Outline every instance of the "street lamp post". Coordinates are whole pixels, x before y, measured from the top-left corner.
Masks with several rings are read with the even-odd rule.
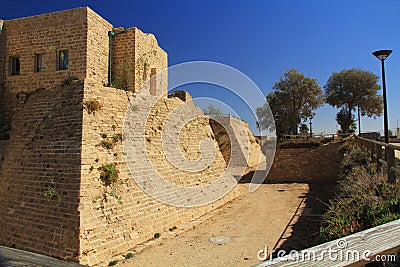
[[[385,143],[389,143],[388,126],[388,120],[387,101],[386,90],[385,73],[384,62],[387,57],[392,53],[392,50],[381,50],[371,53],[376,57],[381,61],[382,69],[382,83],[383,87],[384,115],[384,127]]]

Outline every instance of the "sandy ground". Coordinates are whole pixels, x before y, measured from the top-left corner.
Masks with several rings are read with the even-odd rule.
[[[248,193],[248,184],[238,184],[243,194],[231,202],[194,221],[184,225],[169,233],[161,233],[161,237],[153,240],[132,250],[134,255],[131,259],[119,261],[119,266],[247,266],[259,263],[257,256],[258,251],[264,249],[265,244],[272,249],[278,241],[293,217],[309,191],[309,186],[305,184],[264,184],[254,193]],[[230,241],[223,244],[216,244],[209,241],[212,236],[221,236],[228,237]]]

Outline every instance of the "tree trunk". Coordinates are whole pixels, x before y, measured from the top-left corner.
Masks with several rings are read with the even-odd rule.
[[[348,122],[347,126],[346,133],[350,133],[350,127],[352,123],[352,112],[351,114],[352,109],[349,105],[348,116]]]

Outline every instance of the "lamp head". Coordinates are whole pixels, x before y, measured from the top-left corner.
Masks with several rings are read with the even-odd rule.
[[[372,53],[372,54],[376,57],[381,60],[385,60],[392,52],[392,50],[379,50]]]

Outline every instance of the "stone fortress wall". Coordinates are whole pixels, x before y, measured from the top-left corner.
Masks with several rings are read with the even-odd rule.
[[[0,36],[0,71],[1,113],[4,121],[2,126],[9,131],[10,137],[9,141],[1,141],[2,164],[0,170],[0,202],[3,207],[0,211],[0,244],[85,264],[96,265],[107,263],[112,257],[123,254],[137,245],[170,228],[198,217],[234,198],[239,193],[235,189],[223,198],[212,203],[195,208],[180,208],[165,204],[146,194],[132,178],[125,163],[121,139],[124,116],[130,100],[139,96],[146,101],[165,94],[167,76],[151,80],[155,74],[167,67],[167,54],[159,47],[154,35],[144,33],[136,28],[125,29],[115,28],[89,8],[85,7],[25,18],[5,21]],[[147,155],[168,180],[178,185],[195,186],[209,183],[227,167],[215,139],[216,157],[208,169],[188,174],[175,169],[164,159],[159,141],[161,123],[174,108],[180,105],[188,105],[189,109],[180,116],[190,115],[199,111],[190,100],[190,96],[186,93],[185,101],[177,97],[164,97],[154,106],[148,119],[149,128],[146,129]],[[190,159],[199,158],[198,143],[206,137],[216,138],[207,118],[192,121],[182,129],[179,141],[180,152]],[[124,32],[113,36],[112,61],[112,83],[118,82],[118,77],[126,81],[124,90],[103,86],[109,83],[109,31]],[[102,180],[102,167],[109,165],[118,170],[118,179],[109,184]],[[58,50],[68,50],[68,70],[57,70],[57,54]],[[20,75],[9,75],[10,57],[18,57],[20,61]],[[44,71],[34,72],[35,56],[39,52],[42,56]],[[68,84],[63,83],[68,76],[76,78]],[[140,89],[144,81],[149,80],[149,86]],[[136,111],[144,114],[145,110],[139,106]]]

